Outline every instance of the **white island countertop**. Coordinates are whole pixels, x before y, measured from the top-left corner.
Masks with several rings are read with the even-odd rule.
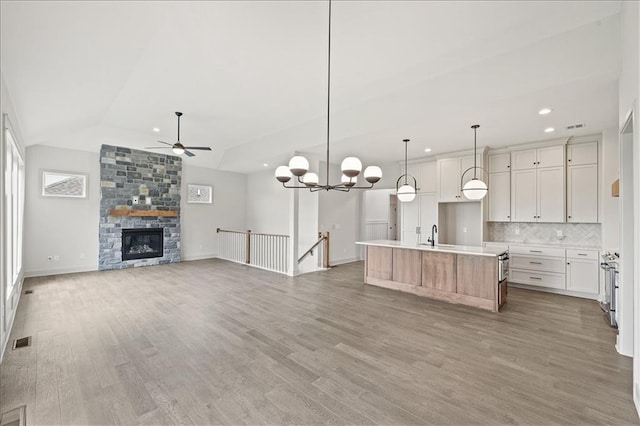
[[[429,244],[423,244],[409,243],[393,240],[374,240],[370,241],[355,242],[359,245],[386,247],[418,250],[460,254],[496,257],[504,252],[504,250],[492,247],[470,246],[439,244],[433,247]]]

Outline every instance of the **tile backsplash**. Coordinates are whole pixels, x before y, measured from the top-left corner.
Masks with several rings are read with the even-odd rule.
[[[488,232],[485,241],[492,241],[518,243],[532,243],[557,245],[601,247],[601,224],[567,223],[518,223],[490,222],[488,225]],[[558,231],[562,231],[562,236],[558,236]]]

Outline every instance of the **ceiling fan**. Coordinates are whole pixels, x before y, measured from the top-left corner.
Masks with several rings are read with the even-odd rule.
[[[211,151],[211,147],[187,147],[183,145],[180,141],[180,117],[184,114],[181,112],[174,112],[178,118],[178,129],[177,142],[173,144],[162,141],[158,141],[158,142],[169,146],[165,147],[166,146],[158,147],[148,147],[144,149],[166,149],[171,148],[175,154],[180,155],[183,153],[190,157],[192,157],[196,155],[189,150],[202,150]]]

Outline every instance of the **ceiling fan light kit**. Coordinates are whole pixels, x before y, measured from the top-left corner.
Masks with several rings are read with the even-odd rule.
[[[170,147],[175,155],[180,155],[185,154],[190,157],[196,156],[189,150],[202,150],[211,151],[211,147],[192,147],[194,146],[185,147],[180,141],[180,119],[183,114],[182,112],[175,112],[175,114],[178,118],[177,142],[173,144],[166,142],[162,141],[158,141],[158,142],[169,146],[167,147],[147,147],[144,149],[166,149]]]
[[[488,187],[486,183],[477,177],[477,169],[486,172],[484,168],[477,166],[477,153],[476,142],[477,130],[480,126],[476,124],[471,126],[474,131],[474,166],[467,169],[461,176],[461,191],[466,198],[470,200],[480,200],[484,198],[488,191]],[[473,169],[474,174],[472,179],[463,184],[464,180],[465,174]]]
[[[405,144],[405,173],[398,178],[396,184],[396,195],[399,201],[404,202],[410,202],[415,199],[417,186],[417,182],[414,176],[408,174],[408,151],[407,151],[409,139],[404,139],[403,141]],[[408,178],[413,179],[413,186],[410,185]],[[402,178],[404,178],[404,183],[401,185]]]
[[[376,166],[369,166],[364,171],[364,178],[370,184],[367,186],[357,186],[357,177],[362,171],[362,162],[356,157],[348,157],[343,160],[341,164],[342,175],[340,184],[329,184],[330,148],[330,98],[331,56],[331,0],[329,0],[328,60],[327,89],[327,118],[326,141],[326,183],[320,186],[318,174],[309,172],[309,162],[304,156],[296,156],[292,157],[287,166],[280,166],[275,169],[275,177],[285,188],[294,189],[306,188],[313,192],[323,190],[327,191],[332,190],[348,192],[352,189],[370,189],[382,178],[382,171],[380,167]],[[294,175],[300,185],[287,185]]]

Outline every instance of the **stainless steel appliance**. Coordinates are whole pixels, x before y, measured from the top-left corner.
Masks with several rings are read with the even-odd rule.
[[[507,287],[507,283],[509,264],[509,254],[507,250],[498,256],[498,305],[500,309],[506,302],[506,298],[508,289]]]
[[[616,311],[617,307],[618,271],[618,264],[619,254],[615,253],[605,252],[602,256],[603,261],[600,265],[605,272],[605,284],[604,288],[605,292],[604,300],[600,304],[601,309],[609,316],[609,322],[612,327],[617,327],[617,320]]]

